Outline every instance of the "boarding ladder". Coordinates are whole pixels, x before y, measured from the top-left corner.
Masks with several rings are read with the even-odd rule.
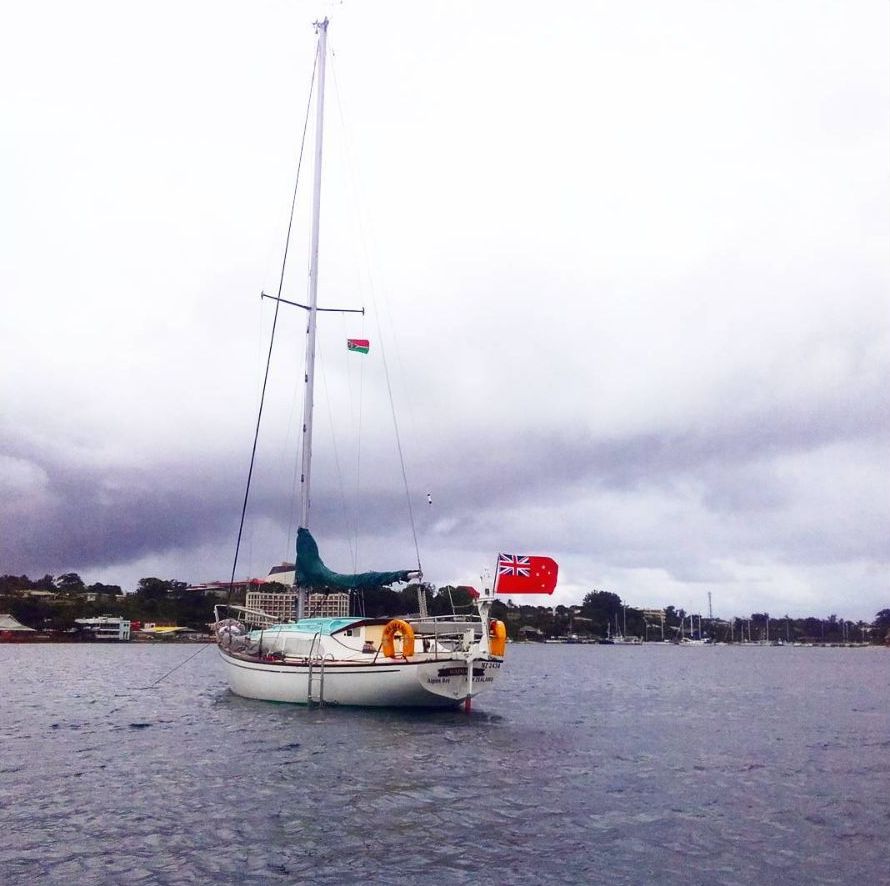
[[[324,682],[325,660],[321,647],[320,632],[316,632],[313,638],[308,656],[307,699],[307,704],[311,705],[315,704],[324,705]],[[314,685],[317,691],[317,697],[313,695]]]

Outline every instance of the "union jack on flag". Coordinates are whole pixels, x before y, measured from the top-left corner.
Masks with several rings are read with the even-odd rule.
[[[528,577],[530,574],[530,560],[528,556],[519,556],[511,554],[499,554],[497,569],[497,575],[515,575]]]

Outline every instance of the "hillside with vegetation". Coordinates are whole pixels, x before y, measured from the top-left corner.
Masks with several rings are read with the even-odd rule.
[[[890,608],[879,611],[872,622],[854,622],[836,616],[795,618],[758,613],[729,620],[710,618],[669,605],[664,610],[642,610],[626,605],[616,593],[593,589],[576,605],[543,606],[519,603],[510,598],[494,600],[491,615],[505,622],[511,640],[594,639],[621,634],[650,641],[671,640],[682,634],[697,635],[721,642],[736,642],[745,639],[755,642],[881,643],[890,638]],[[221,599],[190,588],[185,582],[154,577],[141,578],[134,593],[124,593],[119,585],[85,584],[76,572],[30,580],[28,576],[0,575],[0,612],[9,613],[26,625],[42,631],[65,632],[76,628],[76,619],[105,615],[119,616],[134,621],[184,626],[203,632],[213,620],[213,606]],[[412,614],[418,610],[417,585],[410,585],[400,591],[382,587],[363,591],[353,597],[352,613],[369,617]],[[470,614],[473,610],[473,589],[461,586],[427,587],[428,610],[431,615]],[[284,585],[267,582],[262,589],[287,591]],[[244,603],[243,593],[228,602]]]

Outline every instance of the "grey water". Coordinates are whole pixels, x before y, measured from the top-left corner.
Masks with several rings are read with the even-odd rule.
[[[0,883],[25,883],[628,883],[890,883],[890,651],[884,649],[511,645],[499,683],[466,714],[295,707],[241,699],[228,692],[214,647],[208,647],[152,687],[153,682],[203,647],[184,645],[49,645],[0,645]]]

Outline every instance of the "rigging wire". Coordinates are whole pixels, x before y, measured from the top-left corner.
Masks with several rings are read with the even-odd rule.
[[[298,512],[300,500],[295,491],[300,487],[299,479],[300,475],[300,459],[293,459],[290,486],[291,493],[287,528],[282,559],[284,563],[289,562],[291,554],[295,549],[295,530],[298,520]],[[299,397],[300,390],[295,386],[292,392],[291,407],[288,415],[287,430],[285,438],[284,451],[290,451],[292,429],[303,426],[303,410],[302,397]],[[295,421],[298,405],[298,399],[300,403],[300,419],[299,424]]]
[[[414,510],[411,498],[407,471],[393,394],[379,311],[375,310],[375,324],[379,339],[379,343],[396,442],[406,499],[409,519],[416,555],[418,570],[422,572],[421,561]],[[346,152],[350,159],[349,167],[352,179],[353,193],[357,196],[357,189],[355,183],[354,165],[351,161],[351,154],[349,150],[349,140],[341,103],[335,63],[336,54],[331,50],[331,69],[338,109],[345,136]],[[376,309],[377,303],[376,296],[361,216],[359,213],[358,223],[366,262],[371,299]]]
[[[299,183],[316,73],[318,64],[318,56],[317,51],[314,60],[300,149],[297,169],[283,254],[276,302],[261,394],[246,486],[243,502],[228,595],[230,599],[234,582],[249,497],[251,481],[255,463],[258,440],[266,392],[277,323],[280,307],[289,246],[291,237],[296,200]]]
[[[355,443],[354,452],[349,453],[354,459],[354,474],[349,475],[355,479],[350,488],[351,499],[347,499],[341,483],[341,494],[344,498],[344,525],[348,529],[353,571],[359,572],[361,536],[361,517],[363,512],[358,506],[361,489],[362,475],[364,400],[363,395],[367,360],[347,357],[345,375],[349,392],[350,418]],[[340,145],[341,161],[346,169],[352,174],[351,159],[348,148],[348,131],[345,123],[334,64],[335,50],[331,47],[331,70],[342,138]],[[354,250],[353,256],[356,288],[364,305],[366,299],[361,250]],[[356,211],[350,218],[354,227],[354,236],[350,240],[351,245],[361,242],[362,234],[357,200],[353,200]],[[347,328],[345,315],[341,315],[341,332],[346,339],[356,337],[355,330]],[[358,337],[365,338],[365,313],[363,309],[360,323]],[[352,502],[347,511],[347,500]]]
[[[339,490],[339,501],[344,525],[349,525],[349,516],[347,511],[346,496],[344,485],[344,473],[342,468],[338,446],[332,406],[331,402],[332,398],[328,395],[323,398],[327,406],[327,414],[331,437],[335,471]],[[328,385],[324,359],[319,359],[320,367],[320,374],[323,390],[329,393],[330,389]],[[351,535],[347,535],[347,540],[353,565],[353,570],[357,572],[356,563],[356,552]],[[323,353],[320,348],[318,357],[323,358]]]
[[[406,466],[402,447],[387,361],[379,320],[375,318],[376,323],[381,340],[380,347],[391,411],[406,498],[409,516],[417,559],[418,570],[422,572],[415,517],[409,489],[409,485]]]
[[[363,396],[365,371],[365,361],[361,359],[358,371],[359,380],[358,387],[357,432],[356,436],[357,444],[355,454],[355,478],[354,501],[358,502],[361,486],[362,448],[361,444],[362,438],[364,400]],[[354,529],[356,540],[356,561],[358,558],[359,528],[359,511],[356,507],[354,514]],[[361,336],[364,337],[365,331],[363,314],[360,326]]]
[[[327,402],[330,427],[335,446],[334,452],[339,488],[343,526],[347,528],[347,541],[350,551],[353,572],[359,572],[359,516],[360,510],[357,505],[360,487],[360,469],[362,442],[363,383],[365,363],[364,359],[356,359],[351,355],[345,355],[345,377],[349,394],[350,414],[353,432],[352,437],[355,441],[355,464],[354,485],[350,484],[350,494],[347,495],[346,480],[354,475],[348,474],[351,452],[346,450],[342,463],[336,445],[336,430],[332,405],[333,401],[329,396]],[[341,338],[349,339],[356,334],[346,326],[345,316],[341,315]],[[354,377],[358,373],[358,396],[356,397]],[[360,326],[360,335],[364,338],[364,314]]]

